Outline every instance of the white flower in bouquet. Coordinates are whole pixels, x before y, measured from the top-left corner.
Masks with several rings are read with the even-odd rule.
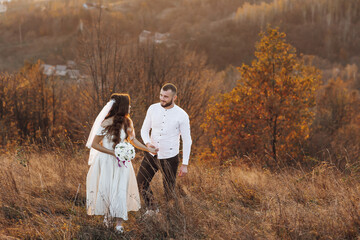
[[[121,161],[125,167],[126,166],[125,163],[130,161],[135,158],[135,150],[133,146],[128,142],[119,142],[115,147],[115,154],[118,161],[118,164],[120,168],[121,166]]]

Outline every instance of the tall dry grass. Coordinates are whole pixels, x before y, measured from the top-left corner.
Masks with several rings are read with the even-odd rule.
[[[152,186],[160,205],[160,212],[156,217],[144,219],[142,215],[144,210],[131,214],[125,225],[126,233],[116,234],[112,228],[108,229],[103,226],[101,217],[90,217],[86,215],[85,180],[88,168],[86,151],[76,151],[64,153],[63,151],[39,152],[32,150],[0,155],[1,204],[0,217],[0,239],[164,239],[357,239],[360,234],[359,176],[350,173],[346,175],[338,171],[330,165],[322,164],[310,171],[290,170],[274,173],[264,170],[235,166],[224,168],[212,167],[192,163],[188,177],[177,180],[177,196],[174,201],[166,202],[163,193],[160,174],[155,176]],[[134,163],[137,170],[139,163],[139,159]]]

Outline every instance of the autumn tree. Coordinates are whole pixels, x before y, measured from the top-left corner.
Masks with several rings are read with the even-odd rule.
[[[316,103],[314,93],[318,85],[320,75],[317,69],[304,63],[304,61],[297,57],[295,48],[288,44],[285,39],[286,35],[277,29],[268,28],[266,33],[261,33],[261,40],[256,44],[255,59],[250,66],[244,64],[239,69],[241,76],[235,88],[231,92],[221,95],[210,104],[207,111],[207,119],[203,127],[213,134],[212,146],[216,156],[223,160],[234,156],[255,153],[261,156],[265,156],[269,165],[274,165],[291,157],[299,157],[301,144],[309,136],[309,127],[313,118],[312,109]]]

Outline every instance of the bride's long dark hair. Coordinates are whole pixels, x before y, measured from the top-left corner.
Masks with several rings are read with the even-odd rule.
[[[113,123],[105,127],[107,134],[108,135],[113,136],[112,140],[114,144],[113,147],[115,147],[120,141],[120,132],[123,127],[124,130],[126,135],[126,139],[128,139],[128,128],[132,128],[130,116],[129,117],[130,96],[127,94],[123,94],[115,93],[111,95],[110,99],[116,100],[115,101],[111,109],[108,114],[105,118],[106,119],[113,117]]]

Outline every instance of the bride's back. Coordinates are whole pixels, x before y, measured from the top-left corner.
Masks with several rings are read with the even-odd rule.
[[[113,147],[113,142],[112,140],[113,136],[105,135],[102,141],[104,147],[111,149],[115,149]],[[106,131],[105,128],[113,124],[113,118],[107,118],[109,119],[105,119],[102,123],[101,126],[103,129],[103,131]],[[120,131],[120,142],[122,142],[126,140],[126,134],[124,129],[122,125],[122,127]]]

